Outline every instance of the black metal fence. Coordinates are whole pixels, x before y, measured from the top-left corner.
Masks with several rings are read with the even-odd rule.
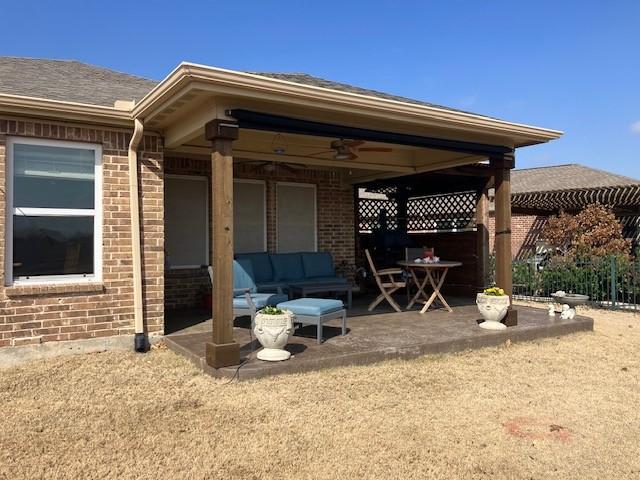
[[[537,258],[513,261],[513,293],[515,298],[529,300],[550,301],[552,294],[559,290],[569,293],[584,294],[589,296],[589,303],[593,306],[612,309],[640,310],[640,261],[611,257],[583,260],[572,260],[561,258],[553,258],[548,261],[541,261]]]

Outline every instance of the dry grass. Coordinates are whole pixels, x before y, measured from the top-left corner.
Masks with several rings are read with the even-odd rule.
[[[0,433],[0,478],[334,478],[339,479],[408,478],[640,478],[640,320],[632,315],[591,311],[596,318],[596,332],[538,342],[421,359],[230,384],[204,376],[170,351],[157,350],[147,355],[112,353],[56,359],[0,372],[0,400],[3,410]]]

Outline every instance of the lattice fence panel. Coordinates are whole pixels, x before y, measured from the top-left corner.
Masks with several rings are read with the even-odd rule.
[[[472,191],[444,194],[414,198],[410,199],[407,206],[408,216],[408,232],[415,232],[468,229],[475,226],[476,199],[477,193]]]
[[[360,232],[368,232],[383,228],[382,222],[383,216],[380,214],[384,211],[386,213],[387,225],[387,230],[393,230],[397,229],[397,204],[395,200],[369,199],[364,199],[360,198],[358,204],[358,224]]]

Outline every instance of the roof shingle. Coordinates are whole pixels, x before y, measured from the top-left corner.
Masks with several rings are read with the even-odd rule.
[[[112,106],[116,100],[139,101],[159,82],[72,60],[55,60],[0,56],[0,93],[105,106]],[[257,75],[312,86],[425,106],[440,108],[452,111],[463,111],[426,102],[327,80],[302,73],[254,72],[247,72]]]
[[[634,185],[640,185],[640,180],[577,164],[568,164],[555,166],[524,169],[517,169],[512,172],[511,179],[511,191],[513,195],[529,193],[584,189],[593,189],[619,187]]]
[[[0,57],[0,93],[105,106],[113,106],[116,100],[140,100],[158,83],[155,81],[71,60],[56,60],[10,57]]]

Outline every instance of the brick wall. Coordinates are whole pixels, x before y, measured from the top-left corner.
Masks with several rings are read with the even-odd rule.
[[[340,172],[335,170],[305,168],[293,171],[278,167],[272,172],[267,172],[250,164],[238,163],[234,166],[234,174],[236,178],[262,180],[266,181],[267,220],[267,247],[270,252],[276,252],[276,226],[277,182],[288,182],[311,183],[316,185],[317,201],[318,249],[322,251],[330,251],[333,255],[336,265],[345,262],[352,265],[355,261],[355,224],[353,187],[345,182]],[[208,274],[204,269],[193,270],[168,270],[165,274],[166,310],[198,305],[201,290],[209,287]],[[198,175],[206,175],[210,178],[210,162],[206,160],[175,158],[165,158],[165,170],[167,174]]]
[[[132,261],[131,255],[127,149],[131,134],[130,130],[0,117],[0,218],[5,219],[6,156],[6,137],[16,136],[95,143],[101,144],[103,149],[103,281],[99,284],[74,284],[39,286],[5,286],[4,268],[0,268],[0,346],[14,346],[60,340],[83,339],[133,333]],[[138,174],[140,190],[143,266],[143,286],[145,317],[149,334],[162,333],[164,313],[164,247],[164,203],[162,138],[145,134],[139,153],[140,166]],[[0,245],[5,245],[5,221],[0,221]],[[4,266],[4,248],[0,248],[0,265]]]
[[[535,247],[536,241],[541,239],[541,235],[548,217],[541,215],[531,215],[514,213],[512,215],[511,240],[512,258],[525,258],[531,256],[535,251]],[[494,252],[495,230],[495,217],[492,211],[489,220],[489,244],[490,252]]]

